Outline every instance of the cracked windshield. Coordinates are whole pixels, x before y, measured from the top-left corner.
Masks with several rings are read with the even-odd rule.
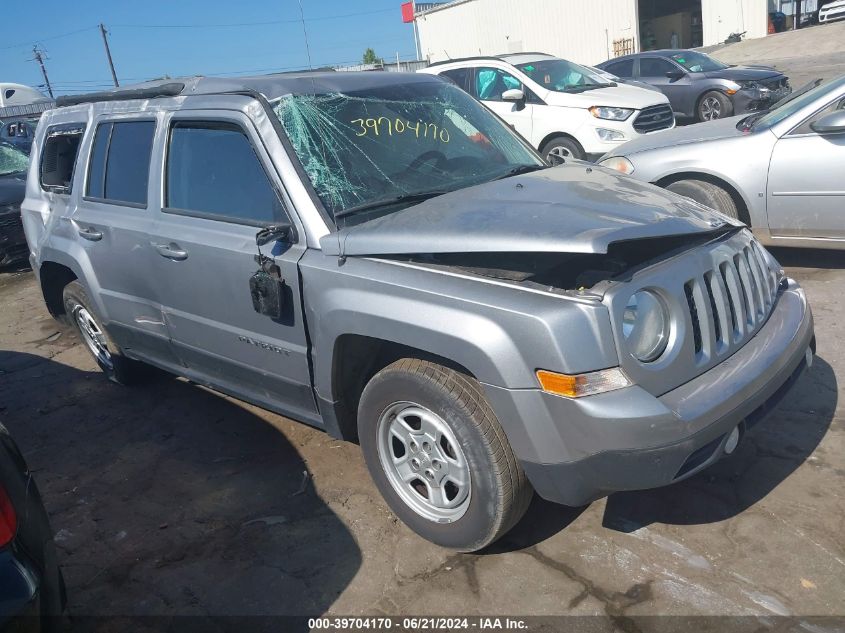
[[[274,102],[274,109],[289,137],[297,155],[323,204],[339,225],[352,224],[397,211],[431,197],[510,175],[544,168],[545,164],[497,119],[465,93],[451,84],[436,82],[410,82],[346,93],[288,95]]]

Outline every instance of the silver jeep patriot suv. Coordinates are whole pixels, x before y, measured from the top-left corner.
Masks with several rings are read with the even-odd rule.
[[[192,78],[61,99],[39,122],[22,209],[31,262],[50,313],[74,326],[107,377],[122,384],[141,377],[146,363],[324,430],[333,436],[359,442],[374,481],[394,513],[424,538],[457,550],[478,550],[494,541],[519,521],[535,491],[546,499],[577,506],[616,491],[662,486],[689,477],[733,450],[745,431],[768,411],[814,356],[813,320],[805,295],[742,225],[675,194],[575,160],[551,168],[498,118],[458,88],[432,75],[383,73],[306,73],[235,79]]]

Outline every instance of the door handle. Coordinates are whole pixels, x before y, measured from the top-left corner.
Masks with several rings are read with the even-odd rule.
[[[182,249],[174,241],[167,244],[155,243],[151,243],[160,255],[166,258],[176,261],[181,261],[188,258],[188,252]]]
[[[92,227],[84,227],[79,229],[78,230],[78,234],[83,238],[90,241],[97,241],[101,240],[103,236],[102,232],[98,231]]]

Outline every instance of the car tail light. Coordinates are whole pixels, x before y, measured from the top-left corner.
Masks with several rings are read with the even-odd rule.
[[[0,547],[6,546],[14,537],[16,533],[17,521],[15,510],[5,490],[0,485]]]

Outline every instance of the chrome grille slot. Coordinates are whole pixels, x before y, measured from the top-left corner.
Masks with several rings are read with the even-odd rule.
[[[752,331],[756,322],[757,308],[756,299],[753,293],[753,290],[750,271],[746,260],[738,253],[733,256],[734,264],[738,272],[741,291],[741,296],[743,297],[745,308],[745,331]]]
[[[693,281],[689,281],[684,285],[684,289],[686,297],[692,325],[694,351],[696,355],[701,354],[703,347],[702,337],[697,304],[694,298]]]

